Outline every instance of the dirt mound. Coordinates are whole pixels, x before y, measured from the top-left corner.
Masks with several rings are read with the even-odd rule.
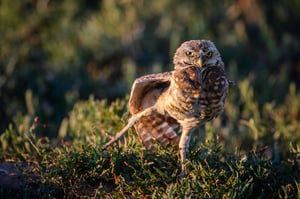
[[[40,186],[35,186],[37,181],[39,181],[39,177],[38,176],[33,174],[29,174],[30,164],[28,163],[20,163],[6,162],[2,162],[4,163],[0,163],[0,198],[17,198],[25,196],[35,196],[39,195],[40,190]]]

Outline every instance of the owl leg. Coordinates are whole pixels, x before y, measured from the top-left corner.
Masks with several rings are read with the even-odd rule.
[[[194,130],[198,125],[197,123],[193,124],[195,122],[193,121],[183,121],[185,122],[181,123],[182,127],[182,132],[179,143],[179,148],[181,159],[181,177],[184,177],[185,175],[185,167],[186,153],[188,149],[191,137]]]
[[[108,147],[112,145],[114,143],[118,141],[127,131],[130,128],[140,119],[144,117],[146,117],[150,115],[157,110],[155,106],[152,106],[132,116],[129,120],[127,124],[120,132],[116,134],[115,138],[114,138],[107,143],[102,147],[102,150],[104,150]]]
[[[192,134],[189,130],[183,130],[180,140],[179,145],[180,154],[181,158],[181,176],[183,177],[185,174],[185,163],[184,165],[186,158],[186,154],[191,137],[191,133]]]

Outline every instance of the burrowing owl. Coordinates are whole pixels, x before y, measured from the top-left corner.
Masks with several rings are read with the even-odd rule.
[[[181,159],[181,174],[185,175],[184,164],[186,157],[186,152],[194,129],[199,126],[221,114],[224,108],[225,99],[228,92],[228,88],[232,81],[227,78],[224,68],[224,64],[218,51],[213,42],[206,40],[192,40],[183,43],[176,51],[173,59],[174,67],[174,71],[162,73],[147,75],[137,79],[133,84],[129,101],[129,110],[132,115],[126,127],[112,140],[106,144],[103,148],[104,149],[119,139],[130,127],[134,126],[136,131],[145,147],[151,151],[155,151],[152,141],[155,140],[166,146],[170,142],[179,142],[179,147]],[[180,139],[174,130],[179,126],[181,127],[181,135]]]

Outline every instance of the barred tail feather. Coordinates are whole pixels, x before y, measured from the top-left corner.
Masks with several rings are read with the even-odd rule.
[[[174,128],[179,125],[169,123],[163,116],[158,114],[153,114],[155,115],[145,118],[141,119],[140,121],[136,123],[135,127],[136,131],[139,136],[139,137],[146,149],[151,151],[154,152],[155,150],[154,146],[152,141],[154,140],[160,143],[165,146],[167,146],[170,142],[175,143],[179,142],[179,138],[174,129]]]

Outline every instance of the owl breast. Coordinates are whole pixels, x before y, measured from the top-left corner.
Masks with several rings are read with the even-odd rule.
[[[204,70],[198,67],[190,67],[184,70],[179,70],[174,73],[169,90],[168,98],[165,99],[166,109],[169,115],[174,118],[178,120],[183,120],[186,118],[194,118],[200,121],[199,123],[210,120],[222,113],[226,96],[228,91],[228,83],[226,75],[222,69],[219,70],[214,67],[208,67]]]
[[[228,92],[229,82],[228,84],[228,79],[223,68],[224,67],[212,66],[207,66],[202,72],[201,76],[202,82],[202,88],[201,97],[199,98],[200,110],[200,118],[203,119],[210,120],[216,117],[222,113],[224,109],[225,98],[226,98]]]

